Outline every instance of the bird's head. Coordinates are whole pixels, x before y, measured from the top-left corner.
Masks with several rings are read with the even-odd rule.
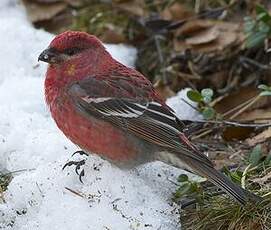
[[[46,49],[39,55],[38,60],[48,63],[52,66],[56,67],[72,69],[76,69],[85,68],[85,66],[94,67],[105,60],[110,56],[107,52],[102,44],[99,39],[94,36],[84,32],[72,31],[67,31],[56,36],[52,41],[47,49]]]

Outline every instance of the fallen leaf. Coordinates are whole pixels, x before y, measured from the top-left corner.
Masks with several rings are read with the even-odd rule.
[[[74,7],[80,7],[84,5],[85,1],[86,0],[64,0],[65,2]]]
[[[245,140],[246,138],[250,137],[251,134],[254,130],[254,128],[244,127],[236,127],[232,126],[230,127],[226,127],[223,132],[222,136],[225,141],[241,140]]]
[[[155,89],[158,94],[165,100],[168,98],[173,96],[176,95],[174,91],[172,91],[172,90],[169,86],[165,85],[160,81],[159,81],[155,83],[154,86]]]
[[[122,29],[121,28],[117,28],[112,24],[107,24],[106,26],[105,24],[105,29],[101,35],[99,37],[103,42],[108,43],[118,44],[119,43],[126,43],[127,41],[127,40],[124,34]]]
[[[269,127],[269,128],[265,130],[259,134],[251,138],[246,140],[247,144],[250,146],[255,146],[255,145],[266,141],[271,138],[271,127]]]
[[[199,32],[196,35],[189,38],[185,39],[185,43],[189,45],[195,45],[208,43],[217,39],[219,35],[219,31],[214,27],[213,27],[206,29]]]
[[[176,21],[185,19],[193,16],[194,14],[194,12],[188,8],[185,4],[182,4],[178,2],[176,2],[174,3],[168,7],[167,7],[162,11],[160,16],[164,19],[167,20]]]
[[[44,3],[36,2],[29,0],[23,0],[27,13],[29,18],[33,23],[45,20],[48,20],[52,18],[65,9],[68,5],[67,3],[63,2],[58,2]]]
[[[227,48],[230,48],[235,45],[242,44],[244,37],[242,30],[240,29],[240,25],[221,21],[213,20],[192,20],[186,23],[175,32],[174,37],[174,47],[176,51],[183,51],[189,49],[202,53],[219,52]]]
[[[119,1],[115,0],[113,1],[114,7],[119,8],[133,15],[140,17],[144,17],[148,15],[148,13],[145,9],[145,2],[142,0],[132,1],[128,0],[124,1]]]
[[[264,123],[271,122],[271,108],[267,108],[265,109],[256,109],[251,111],[245,112],[239,116],[238,115],[238,120],[250,122]]]

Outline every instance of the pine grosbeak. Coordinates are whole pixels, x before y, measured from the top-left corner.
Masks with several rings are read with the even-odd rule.
[[[82,32],[67,31],[55,37],[47,49],[40,54],[39,60],[49,63],[45,81],[45,96],[52,115],[58,127],[71,141],[88,153],[95,153],[121,167],[128,168],[151,161],[159,160],[171,165],[188,170],[207,178],[214,184],[236,199],[240,203],[245,204],[253,195],[235,184],[220,172],[215,169],[211,161],[203,154],[187,139],[182,131],[184,126],[174,113],[157,94],[149,80],[135,70],[125,66],[111,57],[102,44],[95,36]]]

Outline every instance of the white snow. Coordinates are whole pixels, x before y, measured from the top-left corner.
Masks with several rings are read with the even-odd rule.
[[[63,230],[75,229],[86,230],[125,230],[129,229],[136,230],[147,229],[174,230],[178,228],[178,212],[175,207],[170,205],[172,193],[176,187],[171,181],[176,181],[176,178],[182,171],[158,162],[151,163],[129,171],[123,171],[94,155],[89,156],[84,167],[85,173],[84,184],[80,183],[73,167],[62,170],[63,165],[71,158],[71,154],[78,149],[58,130],[49,113],[44,102],[43,89],[43,84],[46,65],[37,63],[37,57],[42,50],[47,47],[53,35],[41,30],[34,29],[28,21],[23,8],[16,0],[0,0],[0,101],[0,171],[7,172],[24,171],[13,173],[14,177],[3,196],[4,202],[0,202],[0,228],[7,230]],[[127,65],[133,65],[137,50],[121,45],[107,45],[108,51],[117,59]],[[167,102],[175,107],[179,97]],[[73,160],[84,158],[76,155]],[[189,111],[187,117],[191,117]]]
[[[203,119],[202,115],[198,113],[199,112],[195,109],[197,106],[197,104],[189,99],[187,96],[187,91],[191,89],[187,88],[178,92],[177,95],[167,99],[166,103],[169,106],[174,110],[179,119],[183,120],[196,121],[200,121]]]

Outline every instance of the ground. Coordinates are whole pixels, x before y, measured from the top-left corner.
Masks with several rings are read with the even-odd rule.
[[[83,178],[84,184],[80,183],[73,167],[62,170],[63,165],[71,158],[71,154],[78,149],[57,128],[49,113],[44,101],[43,86],[46,64],[37,62],[37,57],[42,50],[47,47],[53,35],[41,30],[34,29],[28,21],[22,6],[16,0],[1,0],[0,5],[0,64],[0,168],[2,173],[12,172],[13,179],[4,193],[0,205],[0,228],[16,230],[78,229],[82,230],[89,229],[116,229],[120,230],[135,229],[153,229],[170,230],[176,229],[179,224],[178,208],[171,204],[172,192],[177,188],[173,182],[182,171],[158,162],[151,163],[129,171],[123,171],[94,155],[89,156],[84,167],[86,176]],[[136,52],[134,48],[121,45],[106,45],[109,52],[122,63],[133,66],[136,56]],[[185,106],[181,100],[186,95],[184,90],[178,96],[168,101],[182,118],[198,118],[196,112]],[[74,159],[80,157],[75,155]]]

